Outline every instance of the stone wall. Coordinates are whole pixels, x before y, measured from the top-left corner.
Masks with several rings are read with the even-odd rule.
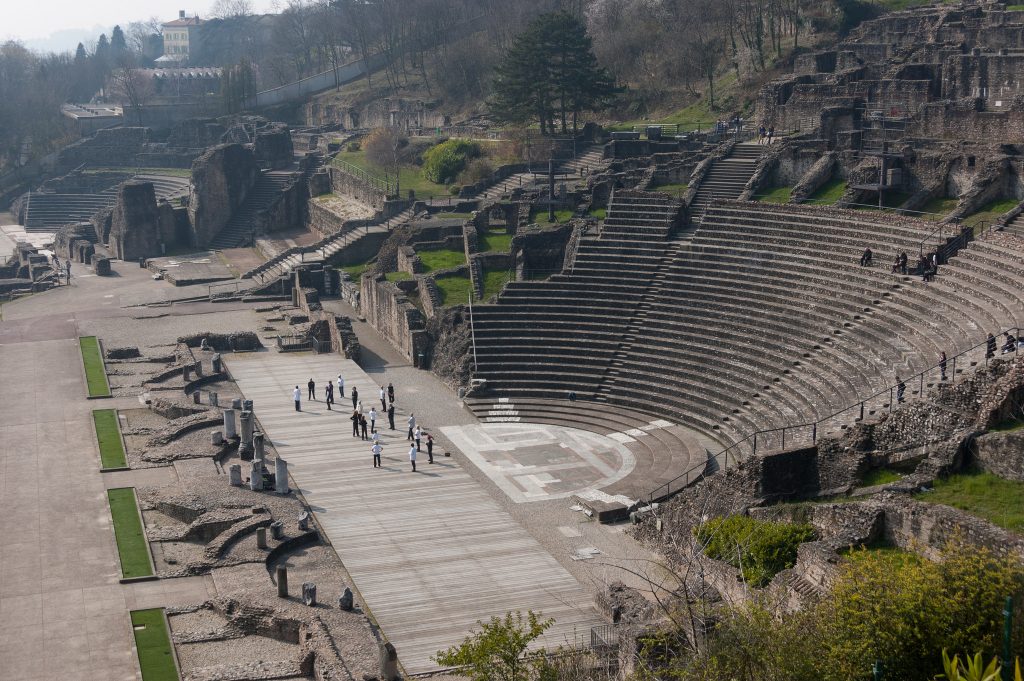
[[[383,209],[387,197],[386,192],[353,175],[347,173],[335,166],[331,166],[327,169],[330,174],[330,183],[332,192],[353,198],[378,210]]]
[[[192,175],[188,210],[193,232],[193,246],[204,247],[217,235],[230,219],[233,213],[239,208],[258,179],[259,171],[253,152],[240,144],[225,144],[214,147],[195,160],[192,166]]]
[[[170,225],[162,225],[161,212],[158,208],[152,183],[126,182],[118,188],[117,199],[112,211],[109,244],[111,250],[116,257],[126,261],[158,256],[163,252],[162,246],[167,243],[164,229],[169,229],[173,238],[173,208],[170,217],[172,221]],[[163,223],[169,219],[165,211]]]
[[[257,161],[273,170],[281,169],[290,167],[295,161],[291,135],[288,126],[282,123],[275,123],[258,130],[255,137],[254,150]]]
[[[407,296],[393,283],[388,281],[382,276],[364,274],[361,280],[360,293],[360,311],[367,321],[409,361],[416,363],[418,354],[429,350],[429,340],[425,331],[426,325],[423,314],[409,301]]]
[[[1005,432],[994,432],[983,435],[975,439],[972,448],[973,461],[982,469],[1006,479],[1024,482],[1024,430]]]

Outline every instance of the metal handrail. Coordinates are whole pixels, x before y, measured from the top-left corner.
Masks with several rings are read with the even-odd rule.
[[[718,456],[729,454],[732,450],[736,450],[746,442],[751,441],[753,455],[757,452],[757,437],[772,434],[781,434],[782,447],[785,447],[785,433],[801,429],[811,429],[811,442],[816,443],[818,426],[855,409],[859,410],[858,420],[862,420],[866,403],[887,393],[889,397],[889,412],[893,407],[893,395],[899,396],[899,383],[897,383],[881,390],[846,407],[814,421],[771,429],[757,430],[721,451]],[[947,359],[947,367],[951,361],[950,384],[955,384],[957,359],[988,345],[987,339]],[[906,383],[918,380],[921,386],[918,394],[923,394],[924,377],[934,371],[939,371],[941,375],[945,373],[940,362],[902,381],[905,390]],[[1012,331],[1015,338],[1020,339],[1020,327],[1015,326],[999,331],[999,336]],[[1020,351],[1016,342],[1012,351],[1015,355]],[[991,358],[986,351],[985,360],[986,367]],[[738,461],[740,457],[733,453],[733,459]]]

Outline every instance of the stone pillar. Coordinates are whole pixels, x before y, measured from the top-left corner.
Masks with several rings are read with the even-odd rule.
[[[278,456],[276,463],[276,469],[275,473],[276,477],[276,493],[284,495],[289,494],[288,472],[287,463],[282,457]]]
[[[253,406],[253,400],[242,400],[242,407],[244,411],[250,411],[250,412],[254,411]]]
[[[301,531],[308,531],[309,527],[309,522],[310,516],[309,512],[304,510],[300,514],[298,518],[298,526]]]
[[[354,598],[353,593],[350,588],[346,586],[342,594],[339,598],[339,608],[344,611],[352,611],[354,607]]]
[[[276,540],[280,540],[284,538],[283,527],[284,527],[283,522],[279,521],[273,521],[270,526],[272,539],[273,538]]]
[[[305,605],[311,607],[315,607],[316,603],[316,587],[314,583],[310,582],[305,582],[302,586],[302,598]]]
[[[193,393],[192,394],[194,404],[201,404],[201,394],[198,390]]]
[[[278,592],[278,596],[282,598],[288,598],[287,568],[283,566],[276,567],[276,573]]]
[[[235,409],[226,409],[223,411],[224,425],[224,437],[227,439],[232,439],[238,436],[237,435],[235,417]]]
[[[197,360],[194,364],[193,370],[197,377],[203,375],[202,363],[201,360]]]
[[[264,527],[259,527],[256,532],[257,547],[261,549],[267,549],[266,528]]]
[[[242,401],[240,398],[232,399],[231,408],[240,411],[242,410]]]
[[[252,461],[250,469],[250,489],[253,491],[262,491],[263,487],[263,469],[262,462],[256,461]]]
[[[263,433],[259,432],[253,432],[253,449],[254,459],[263,462],[265,457],[265,437]]]
[[[216,430],[211,432],[211,444],[215,446],[222,446],[224,443],[224,439],[222,431]]]
[[[219,406],[218,399],[218,394],[215,392],[209,392],[209,404],[212,406]]]
[[[381,678],[387,681],[392,681],[398,677],[398,658],[396,649],[389,641],[380,645],[380,660]]]
[[[182,367],[183,375],[183,380],[188,383],[191,379],[191,366],[186,365]]]
[[[213,355],[211,359],[212,369],[213,373],[220,373],[222,370],[222,360],[221,355],[218,353]]]
[[[241,468],[240,464],[232,464],[229,468],[229,477],[230,485],[235,486],[242,486],[243,482]]]
[[[252,460],[253,446],[254,420],[252,412],[248,411],[242,411],[240,418],[240,438],[239,454],[243,460]]]

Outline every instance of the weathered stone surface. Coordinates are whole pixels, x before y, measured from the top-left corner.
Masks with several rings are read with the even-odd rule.
[[[303,603],[307,606],[312,607],[316,607],[316,584],[309,582],[305,582],[302,586],[302,597]]]
[[[290,167],[294,161],[293,145],[290,132],[286,124],[273,124],[257,131],[255,139],[255,155],[257,160],[266,164],[272,169],[280,169]]]
[[[1017,431],[988,433],[975,439],[974,458],[979,467],[1003,478],[1011,480],[1024,481],[1024,431]]]
[[[342,594],[339,598],[339,608],[344,611],[352,611],[354,607],[354,598],[352,590],[346,586]]]
[[[205,247],[229,221],[233,213],[240,207],[259,177],[259,169],[253,152],[240,144],[224,144],[208,150],[193,163],[188,212],[193,232],[192,238],[194,246]]]
[[[162,255],[163,236],[160,227],[160,215],[157,205],[153,184],[149,182],[126,182],[118,188],[117,199],[112,211],[109,241],[110,247],[116,257],[126,261]]]
[[[108,359],[124,359],[137,358],[141,356],[138,346],[123,346],[121,347],[110,347],[105,349],[105,357]]]

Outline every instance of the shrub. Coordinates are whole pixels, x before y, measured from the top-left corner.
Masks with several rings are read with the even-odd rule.
[[[429,181],[437,183],[448,183],[454,180],[465,167],[468,160],[479,156],[480,149],[478,144],[466,140],[452,139],[435,146],[423,153],[423,174]]]
[[[346,148],[348,152],[354,153],[360,151],[361,147],[360,142],[354,141],[348,144]]]
[[[704,551],[709,557],[724,561],[741,570],[744,578],[751,586],[764,587],[777,573],[795,565],[799,544],[815,539],[814,529],[809,525],[761,521],[745,516],[737,515],[726,518],[714,518],[698,528],[696,533],[700,542],[705,545]]]
[[[465,169],[458,178],[460,183],[465,184],[472,184],[491,177],[494,171],[490,162],[483,158],[477,158],[469,162]]]

